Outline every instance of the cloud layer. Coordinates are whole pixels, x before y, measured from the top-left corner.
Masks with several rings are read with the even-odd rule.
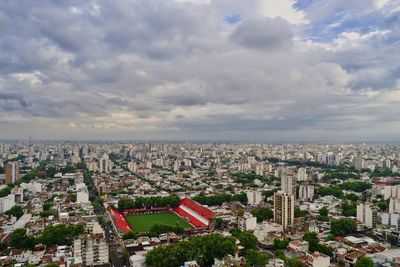
[[[78,1],[56,1],[44,0],[39,2],[21,1],[0,1],[0,138],[83,139],[174,139],[292,141],[397,141],[400,133],[400,29],[400,4],[397,0],[335,1],[312,0],[295,2],[291,0],[273,1],[254,0],[250,1],[217,0],[203,1],[190,0]]]

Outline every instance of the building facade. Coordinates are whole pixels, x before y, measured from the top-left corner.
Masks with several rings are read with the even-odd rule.
[[[295,201],[294,196],[293,194],[289,194],[283,191],[279,191],[274,194],[274,221],[282,226],[284,230],[286,229],[293,224],[294,220],[294,207]]]
[[[5,165],[5,183],[8,184],[12,184],[16,182],[20,179],[19,164],[18,162],[11,162]]]

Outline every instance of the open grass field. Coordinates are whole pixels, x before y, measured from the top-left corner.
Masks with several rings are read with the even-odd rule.
[[[142,232],[148,232],[152,226],[157,223],[161,224],[172,225],[176,223],[185,228],[194,228],[186,221],[180,217],[176,214],[172,212],[160,212],[162,213],[144,214],[130,215],[126,216],[126,219],[131,226],[132,230],[139,233]]]

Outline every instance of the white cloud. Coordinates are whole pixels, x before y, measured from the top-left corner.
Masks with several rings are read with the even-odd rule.
[[[264,15],[270,17],[281,17],[285,19],[289,22],[293,24],[303,24],[307,23],[304,12],[300,10],[296,10],[294,6],[297,1],[291,0],[262,0],[262,10]]]

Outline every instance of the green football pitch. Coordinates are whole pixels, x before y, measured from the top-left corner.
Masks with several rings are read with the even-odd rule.
[[[160,213],[141,214],[133,215],[126,215],[126,219],[134,232],[148,232],[152,226],[157,223],[169,225],[173,225],[177,223],[181,226],[185,228],[194,228],[186,221],[180,217],[176,214],[172,212],[162,212]]]

